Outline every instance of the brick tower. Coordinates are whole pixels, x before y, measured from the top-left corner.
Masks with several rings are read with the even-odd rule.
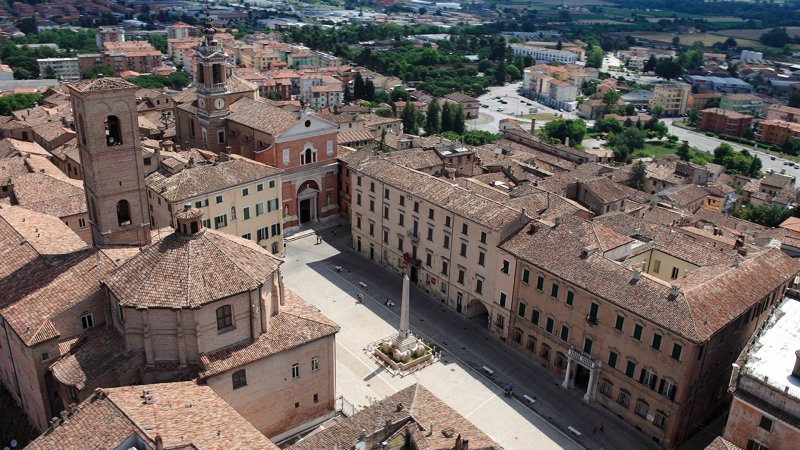
[[[142,246],[150,243],[150,225],[148,219],[143,161],[141,152],[135,93],[138,87],[119,78],[99,78],[68,84],[74,117],[83,172],[83,178],[93,238],[95,245],[131,245]]]

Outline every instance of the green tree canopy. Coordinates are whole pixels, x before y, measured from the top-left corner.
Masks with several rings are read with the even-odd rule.
[[[440,109],[438,101],[435,97],[428,106],[428,109],[426,115],[426,119],[424,127],[426,134],[430,135],[437,134],[441,131],[440,116]]]
[[[646,167],[642,161],[638,161],[631,169],[629,177],[625,183],[630,187],[636,189],[640,191],[645,191],[646,189],[647,178]]]
[[[567,120],[556,120],[547,122],[539,131],[539,137],[544,140],[550,142],[563,144],[569,137],[569,145],[575,147],[581,143],[587,131],[584,121],[579,119],[569,119]]]
[[[419,134],[419,126],[417,120],[417,111],[412,102],[406,102],[405,106],[402,111],[402,119],[403,129],[404,133],[415,135]]]

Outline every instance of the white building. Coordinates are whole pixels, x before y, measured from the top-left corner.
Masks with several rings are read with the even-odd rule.
[[[759,62],[763,60],[763,53],[749,50],[742,50],[739,60],[746,63]]]
[[[78,57],[73,58],[46,58],[37,60],[39,68],[40,75],[44,76],[45,72],[48,67],[55,71],[57,77],[64,81],[77,81],[81,79],[81,75]]]
[[[570,64],[578,61],[578,55],[567,51],[534,47],[529,46],[522,44],[511,44],[512,50],[515,56],[530,56],[538,63],[557,61],[563,64]]]

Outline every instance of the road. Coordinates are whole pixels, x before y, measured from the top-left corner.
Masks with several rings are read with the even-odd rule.
[[[683,128],[675,126],[673,122],[686,120],[682,118],[668,118],[662,120],[667,124],[669,133],[676,135],[681,141],[686,140],[693,147],[705,152],[713,153],[714,149],[722,143],[727,143],[733,147],[736,151],[748,150],[751,154],[755,154],[762,162],[762,172],[771,169],[779,174],[784,170],[787,175],[794,176],[796,180],[800,179],[800,168],[796,167],[791,167],[783,163],[787,160],[747,148],[735,143],[725,141]]]
[[[521,87],[522,81],[501,86],[493,86],[489,88],[488,92],[477,98],[483,106],[488,104],[488,108],[480,107],[480,118],[467,121],[468,128],[498,133],[500,119],[512,118],[530,124],[530,120],[520,116],[529,113],[530,108],[536,108],[538,114],[553,114],[568,119],[573,119],[577,117],[575,113],[561,112],[532,100],[523,97],[516,92]],[[541,127],[546,121],[539,120],[537,124],[537,128]],[[500,100],[506,101],[506,104],[500,103]],[[503,108],[503,111],[498,111],[498,108]]]
[[[399,311],[397,306],[389,308],[383,305],[384,298],[400,299],[401,278],[349,250],[350,237],[345,228],[338,228],[338,237],[331,236],[330,231],[322,233],[324,242],[318,246],[312,237],[289,241],[283,272],[286,284],[342,327],[337,337],[337,393],[358,406],[365,406],[418,381],[509,450],[552,449],[558,448],[577,449],[583,447],[595,449],[627,448],[648,449],[658,448],[651,440],[597,404],[584,404],[581,399],[582,392],[562,389],[554,375],[504,343],[475,321],[467,320],[441,305],[412,285],[411,294],[411,323],[414,332],[443,349],[443,359],[407,377],[394,377],[377,367],[365,353],[368,344],[396,332]],[[517,395],[527,394],[535,398],[535,412],[519,400],[504,398],[501,389],[513,381]],[[591,425],[600,422],[605,423],[605,433],[592,434]],[[570,425],[583,433],[580,437],[563,433]],[[364,304],[357,304],[354,297],[360,292],[365,294]],[[495,375],[486,377],[481,366],[491,367]],[[345,267],[341,274],[334,270],[336,264]]]

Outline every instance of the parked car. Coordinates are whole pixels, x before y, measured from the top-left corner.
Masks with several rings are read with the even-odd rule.
[[[504,108],[503,107],[499,107],[498,106],[497,111],[500,112],[504,111]]]
[[[771,155],[770,158],[772,160],[776,160],[776,157],[773,155]]]

